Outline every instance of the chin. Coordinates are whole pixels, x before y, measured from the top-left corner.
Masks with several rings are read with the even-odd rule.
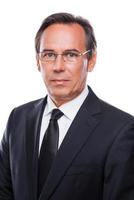
[[[65,98],[66,98],[70,95],[68,93],[62,92],[57,93],[59,92],[55,93],[52,93],[51,96],[55,98],[60,98],[58,99],[62,98],[60,99]]]
[[[62,90],[58,90],[60,91],[52,91],[49,93],[52,98],[55,99],[65,99],[69,97],[70,97],[70,92],[68,91]]]

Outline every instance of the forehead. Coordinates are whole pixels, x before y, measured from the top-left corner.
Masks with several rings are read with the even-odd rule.
[[[48,48],[55,49],[62,48],[60,49],[65,49],[76,48],[80,50],[86,49],[86,37],[84,29],[80,25],[75,23],[76,24],[55,24],[51,25],[47,28],[44,31],[41,37],[40,44],[40,49]]]

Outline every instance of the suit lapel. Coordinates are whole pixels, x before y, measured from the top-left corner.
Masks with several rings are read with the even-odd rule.
[[[79,152],[83,147],[87,140],[93,132],[93,131],[99,122],[99,119],[97,119],[96,114],[100,114],[100,108],[99,101],[98,99],[90,89],[89,95],[88,96],[81,107],[74,120],[68,131],[60,148],[57,154],[56,158],[43,189],[42,194],[41,192],[40,200],[47,199],[51,196],[53,192],[56,187],[60,182],[64,176],[69,167]]]
[[[44,107],[46,103],[46,99],[42,99],[33,105],[33,107],[31,107],[28,114],[27,113],[26,122],[26,132],[25,136],[26,152],[26,158],[27,172],[29,191],[30,199],[36,199],[37,189],[37,171],[38,157],[39,139],[40,129],[41,125],[41,121],[44,109]]]

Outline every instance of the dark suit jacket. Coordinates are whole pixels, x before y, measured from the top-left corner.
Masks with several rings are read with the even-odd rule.
[[[39,200],[134,200],[134,118],[131,116],[117,109],[97,98],[91,89],[89,89],[89,94],[78,112],[61,145],[43,190],[40,196]],[[40,128],[43,111],[46,103],[46,98],[28,103],[13,110],[10,116],[5,133],[0,146],[0,200],[37,200],[37,178],[38,152]]]

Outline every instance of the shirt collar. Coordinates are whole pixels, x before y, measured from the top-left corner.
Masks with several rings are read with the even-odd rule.
[[[51,110],[58,108],[56,106],[49,96],[48,94],[47,99],[47,103],[45,108],[44,115],[48,115],[53,111]]]
[[[82,92],[81,92],[79,96],[78,96],[74,99],[60,106],[59,108],[64,114],[68,119],[73,120],[76,115],[82,104],[86,98],[89,92],[88,88],[86,86]],[[49,115],[53,109],[57,108],[54,103],[49,96],[48,94],[47,99],[47,103],[45,108],[44,115]]]

